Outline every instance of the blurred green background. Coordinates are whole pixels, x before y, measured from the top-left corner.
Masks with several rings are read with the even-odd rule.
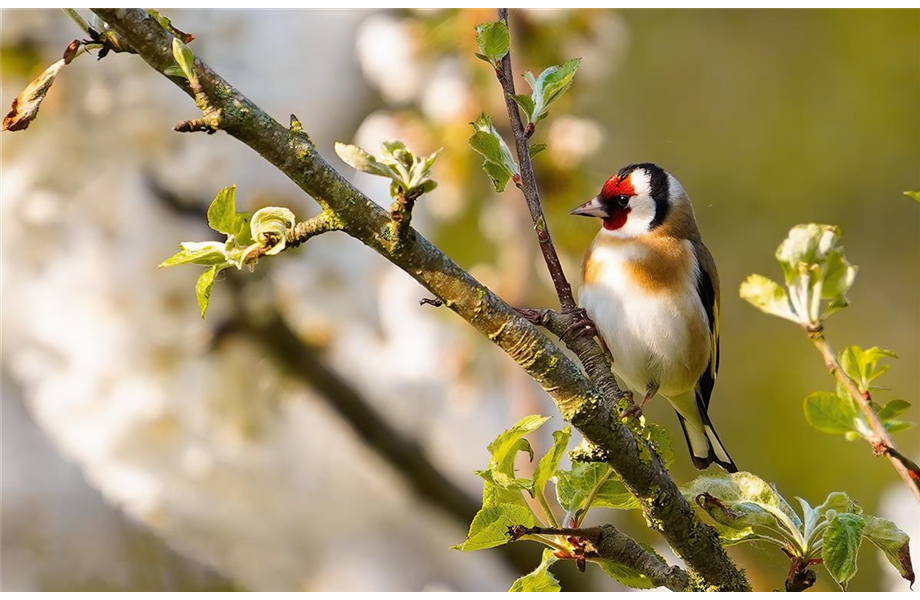
[[[535,162],[550,226],[572,283],[597,224],[567,216],[623,164],[653,161],[677,176],[689,194],[722,278],[722,363],[710,413],[737,465],[775,483],[782,494],[819,503],[830,491],[845,490],[868,512],[888,517],[918,538],[918,509],[886,461],[873,457],[867,445],[812,431],[802,414],[802,399],[812,391],[834,389],[817,352],[795,326],[758,312],[738,298],[738,286],[750,272],[780,278],[773,252],[793,225],[810,222],[839,224],[849,260],[860,268],[848,308],[829,318],[826,337],[839,350],[850,344],[888,348],[899,354],[877,399],[905,398],[915,405],[904,417],[920,421],[920,207],[901,192],[920,188],[920,10],[733,10],[512,11],[515,69],[536,71],[576,55],[584,59],[574,86],[534,137],[550,146]],[[442,186],[422,202],[414,225],[516,306],[554,306],[554,297],[520,196],[513,187],[496,197],[467,145],[469,122],[484,110],[502,127],[506,121],[499,89],[488,67],[474,58],[473,26],[494,18],[492,11],[365,11],[171,11],[175,24],[197,35],[193,47],[211,66],[279,119],[295,111],[328,159],[335,139],[373,147],[381,138],[400,137],[420,152],[445,147],[434,173]],[[29,131],[3,135],[4,306],[29,277],[66,278],[50,265],[73,255],[47,249],[56,241],[67,247],[54,220],[35,226],[34,203],[50,194],[67,199],[51,206],[100,214],[67,225],[74,237],[102,235],[105,252],[86,255],[103,263],[154,229],[157,243],[129,270],[151,294],[163,293],[161,275],[144,269],[171,254],[171,244],[199,234],[202,221],[181,221],[161,208],[149,209],[140,228],[115,207],[127,193],[144,207],[163,201],[140,182],[147,173],[197,208],[223,186],[238,182],[243,205],[287,204],[300,216],[316,210],[294,187],[226,135],[183,137],[168,130],[195,108],[135,57],[122,55],[65,70]],[[456,483],[475,495],[478,483],[471,470],[486,465],[485,443],[530,411],[556,414],[545,397],[451,314],[413,306],[424,292],[403,281],[393,301],[383,261],[349,240],[327,241],[324,235],[295,258],[285,255],[242,283],[242,301],[279,311],[304,338],[325,348],[328,363],[371,395],[375,407],[423,445]],[[98,472],[99,453],[85,452],[54,424],[54,405],[46,404],[48,373],[36,377],[15,360],[41,335],[22,323],[54,310],[54,302],[18,310],[15,299],[4,313],[4,378],[22,391],[4,394],[4,467],[28,456],[10,449],[6,404],[16,401],[83,473]],[[4,10],[0,40],[5,104],[79,33],[61,12]],[[151,518],[103,475],[88,475],[90,485],[185,555],[212,568],[220,586],[337,589],[336,564],[314,566],[309,578],[279,576],[269,585],[211,549],[205,525],[193,543]],[[169,274],[171,300],[134,307],[119,325],[143,345],[140,321],[168,322],[176,337],[203,332],[237,309],[228,285],[217,284],[207,324],[196,322],[192,273]],[[436,574],[477,556],[439,557],[448,545],[438,538],[429,549],[385,575],[355,582],[357,589],[498,589],[512,580],[483,565],[475,580]],[[4,566],[3,580],[23,589],[50,589],[46,579],[10,574],[11,567],[41,572],[46,560],[7,528],[27,529],[8,475],[4,482],[3,554],[28,557]],[[772,546],[732,549],[758,590],[771,590],[783,581],[789,562]],[[867,544],[850,590],[908,589]],[[424,318],[436,364],[386,343],[400,339],[393,321]],[[673,473],[678,483],[694,477],[673,411],[659,399],[645,413],[668,429],[680,450]],[[360,359],[398,365],[398,371],[355,372],[354,355],[362,335],[384,343]],[[175,351],[180,363],[189,351],[213,374],[234,367],[215,350],[188,344]],[[596,512],[593,519],[611,518],[643,540],[658,544],[638,516]],[[386,487],[399,478],[361,453],[343,468],[359,463]],[[381,527],[368,559],[382,561],[394,534]],[[902,451],[916,459],[920,448],[915,428],[895,437]],[[365,511],[368,499],[356,491],[337,500],[351,511]],[[149,463],[113,456],[155,480],[164,475]],[[201,589],[211,575],[169,580],[176,588]],[[307,481],[329,467],[319,458],[298,467]],[[385,204],[385,189],[359,176],[355,182]],[[14,244],[31,227],[44,245]],[[462,540],[462,526],[443,524],[445,539]],[[276,394],[278,389],[255,382],[251,394]],[[275,448],[277,460],[297,460],[288,448]],[[586,585],[615,590],[610,581],[594,578]],[[814,589],[835,589],[825,572]],[[132,579],[119,572],[119,586],[132,590]],[[78,289],[48,285],[43,295]],[[163,377],[155,386],[182,394]],[[15,490],[29,489],[27,468]],[[160,508],[168,513],[183,501],[171,500]],[[80,580],[80,572],[61,575],[68,582]],[[77,310],[69,319],[95,319]],[[248,544],[244,535],[225,543]]]

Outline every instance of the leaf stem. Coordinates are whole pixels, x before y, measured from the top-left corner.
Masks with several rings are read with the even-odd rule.
[[[604,483],[609,479],[613,472],[612,468],[609,467],[606,473],[592,489],[585,501],[584,505],[576,513],[576,527],[580,526],[596,498],[596,497]]]
[[[571,549],[566,547],[551,539],[543,535],[533,534],[529,534],[521,537],[518,539],[524,540],[535,541],[555,549],[561,552],[570,553]]]
[[[546,498],[543,490],[535,490],[535,494],[548,520],[553,527],[558,527],[559,525],[557,520]]]

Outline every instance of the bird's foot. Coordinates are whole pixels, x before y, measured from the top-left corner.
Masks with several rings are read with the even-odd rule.
[[[653,384],[647,391],[640,404],[633,404],[623,411],[622,416],[626,418],[642,418],[644,406],[657,394],[658,388],[658,384]],[[629,392],[631,400],[632,398],[632,393]]]
[[[568,339],[572,336],[586,336],[590,338],[596,337],[598,333],[593,322],[588,316],[584,308],[580,308],[565,314],[569,319],[573,320],[562,333],[560,337],[564,340]]]
[[[538,326],[543,326],[546,318],[548,309],[515,308],[514,310],[531,323]]]
[[[640,418],[642,415],[642,407],[639,405],[633,404],[623,411],[622,416],[627,419],[634,418]]]

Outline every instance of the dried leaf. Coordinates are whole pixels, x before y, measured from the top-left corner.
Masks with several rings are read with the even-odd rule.
[[[68,63],[62,59],[47,68],[41,75],[30,83],[13,101],[11,109],[3,119],[2,131],[14,131],[25,130],[37,116],[41,104],[56,78],[61,68]]]

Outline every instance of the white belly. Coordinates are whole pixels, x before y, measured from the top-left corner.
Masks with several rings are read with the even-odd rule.
[[[592,283],[582,285],[579,292],[579,302],[594,322],[601,336],[613,355],[615,372],[634,391],[644,394],[652,383],[658,383],[662,396],[671,397],[692,390],[708,364],[710,351],[708,332],[708,319],[696,289],[697,263],[677,288],[659,292],[650,291],[635,282],[625,266],[631,252],[641,251],[626,244],[612,248],[596,247],[592,260],[600,261],[600,268]]]

